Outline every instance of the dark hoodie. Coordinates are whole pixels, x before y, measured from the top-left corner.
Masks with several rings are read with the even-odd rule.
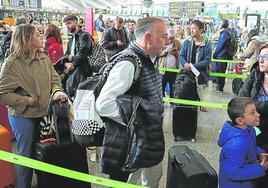
[[[256,184],[256,178],[258,178],[265,175],[265,170],[257,161],[257,154],[263,153],[265,151],[260,148],[256,146],[256,136],[255,131],[253,127],[249,127],[245,129],[238,128],[234,126],[229,122],[226,122],[223,127],[219,137],[218,144],[221,148],[220,159],[219,182],[219,188],[253,188]]]

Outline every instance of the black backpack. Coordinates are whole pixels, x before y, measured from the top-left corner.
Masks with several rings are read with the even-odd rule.
[[[238,44],[235,34],[232,34],[231,31],[227,31],[227,32],[230,37],[229,42],[227,44],[227,54],[232,57],[235,55],[238,49]]]
[[[78,90],[93,91],[95,101],[99,95],[102,88],[106,82],[110,71],[116,63],[120,60],[128,59],[132,62],[135,67],[134,82],[137,81],[141,70],[142,64],[138,56],[130,50],[126,49],[125,50],[112,57],[109,62],[102,67],[99,73],[95,74],[91,77],[89,77],[84,81],[79,84]],[[72,131],[74,135],[74,138],[78,144],[85,147],[92,146],[102,146],[102,144],[104,133],[104,128],[96,121],[96,116],[94,117],[89,117],[92,119],[78,119],[74,118],[72,125]],[[92,108],[89,104],[87,108]],[[76,97],[73,102],[76,103]],[[92,109],[91,109],[93,111],[97,111]],[[75,105],[74,109],[75,111]]]
[[[195,77],[192,72],[184,70],[182,70],[177,76],[175,82],[174,97],[179,99],[192,100],[196,101],[200,100],[198,94],[197,89],[197,85]]]

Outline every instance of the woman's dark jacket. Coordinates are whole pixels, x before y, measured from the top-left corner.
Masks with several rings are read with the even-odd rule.
[[[240,90],[239,92],[239,96],[244,97],[249,97],[255,100],[256,102],[256,106],[257,110],[260,115],[260,124],[259,129],[260,127],[261,132],[262,133],[257,136],[257,145],[261,147],[267,151],[268,151],[268,101],[266,102],[260,102],[256,100],[258,100],[258,96],[260,89],[261,89],[264,78],[264,73],[259,72],[259,67],[256,63],[255,66],[252,70],[251,74],[250,75],[245,81],[243,86]]]

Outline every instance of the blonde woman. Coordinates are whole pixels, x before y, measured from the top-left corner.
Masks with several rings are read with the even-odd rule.
[[[67,96],[61,91],[60,84],[60,80],[58,75],[55,71],[49,57],[41,49],[43,46],[39,33],[33,25],[28,24],[18,25],[13,33],[11,44],[11,55],[6,60],[3,66],[0,76],[0,102],[8,106],[9,112],[9,119],[13,131],[17,141],[17,154],[28,157],[32,157],[32,147],[38,136],[37,128],[41,118],[46,115],[51,93],[57,93],[57,99],[63,101],[67,100]],[[16,187],[21,188],[31,188],[32,173],[32,169],[17,165],[16,168]]]

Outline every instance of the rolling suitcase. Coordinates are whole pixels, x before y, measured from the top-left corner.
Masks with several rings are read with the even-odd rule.
[[[218,180],[216,171],[213,168],[201,154],[194,150],[189,149],[187,146],[174,146],[169,149],[168,154],[168,168],[167,181],[166,188],[217,188],[218,184]]]
[[[13,164],[3,161],[0,160],[0,187],[3,188],[14,184],[15,180],[15,169]],[[11,139],[10,134],[6,128],[1,125],[0,126],[0,150],[6,151],[8,152],[12,152],[12,150]]]
[[[6,128],[7,128],[10,133],[11,137],[11,139],[14,139],[15,137],[12,130],[11,126],[8,119],[8,111],[6,106],[2,104],[0,104],[0,124]]]
[[[197,108],[196,106],[192,106],[180,105],[174,107],[173,111],[172,126],[174,138],[178,137],[176,136],[182,137],[185,139],[189,139],[194,138],[196,137],[197,125],[197,119],[198,115],[197,112]]]
[[[56,140],[46,142],[42,142],[36,143],[34,155],[37,160],[69,169],[85,173],[88,173],[88,165],[87,160],[86,149],[81,147],[79,144],[72,142],[73,140],[70,129],[71,124],[70,124],[68,112],[68,104],[64,103],[60,104],[59,102],[52,104],[52,108],[56,135]],[[37,177],[38,188],[49,188],[53,187],[72,188],[90,188],[92,184],[72,179],[48,173],[40,171],[36,171]],[[50,138],[46,140],[51,140]]]

